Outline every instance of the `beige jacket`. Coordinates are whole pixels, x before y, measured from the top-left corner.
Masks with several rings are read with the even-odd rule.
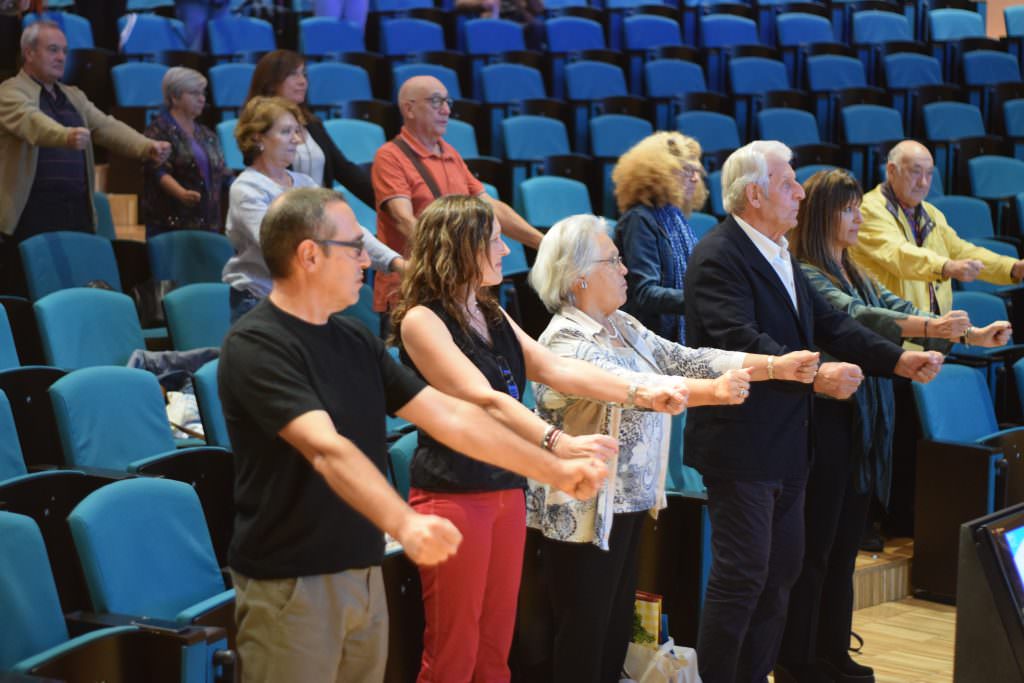
[[[999,285],[1013,284],[1010,274],[1015,260],[975,245],[960,238],[941,212],[932,204],[923,201],[923,209],[935,224],[920,248],[916,244],[912,230],[903,212],[897,208],[893,215],[880,185],[864,196],[861,208],[863,217],[857,244],[850,250],[854,260],[890,291],[925,311],[930,310],[929,283],[935,286],[937,302],[942,313],[948,312],[952,305],[952,286],[950,280],[941,278],[942,268],[946,261],[952,259],[978,259],[985,265],[979,276],[981,280]]]
[[[68,129],[39,110],[41,85],[21,70],[17,75],[0,83],[0,205],[0,233],[10,235],[14,232],[31,190],[38,160],[38,147],[62,147],[66,145]],[[93,142],[123,156],[144,159],[150,143],[142,134],[95,107],[79,88],[62,84],[60,86],[91,132]],[[89,195],[95,190],[93,151],[91,145],[85,149]],[[92,220],[95,226],[95,211]]]

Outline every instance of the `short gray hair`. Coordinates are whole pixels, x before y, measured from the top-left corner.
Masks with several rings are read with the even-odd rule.
[[[775,157],[787,163],[792,159],[792,151],[783,143],[773,140],[756,140],[733,152],[724,163],[721,178],[723,207],[727,213],[734,214],[741,212],[746,208],[745,188],[751,184],[758,184],[766,193],[769,181],[768,164],[768,157]]]
[[[180,97],[183,93],[193,90],[205,90],[207,83],[206,77],[194,69],[180,66],[176,66],[168,69],[162,80],[162,90],[165,105],[170,109],[174,99]]]
[[[331,238],[331,225],[325,213],[326,205],[336,202],[347,204],[342,194],[332,189],[317,187],[289,189],[271,203],[261,222],[259,237],[262,254],[272,278],[279,279],[287,277],[291,267],[290,262],[299,244],[306,239],[319,240]]]
[[[568,217],[555,223],[544,236],[538,249],[535,262],[528,276],[529,282],[549,311],[555,313],[570,301],[570,295],[573,283],[590,272],[597,262],[599,254],[595,239],[598,234],[610,234],[609,224],[604,218],[589,214],[580,214]]]
[[[55,29],[63,33],[61,26],[53,20],[45,18],[40,18],[25,28],[22,33],[20,39],[20,48],[22,53],[27,49],[34,48],[38,39],[39,33],[42,28],[50,28]]]

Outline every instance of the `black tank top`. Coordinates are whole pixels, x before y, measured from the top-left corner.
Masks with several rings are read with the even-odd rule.
[[[525,479],[521,476],[471,458],[451,449],[437,441],[424,431],[419,429],[419,445],[412,462],[410,476],[411,486],[425,490],[444,492],[472,492],[525,488]],[[446,313],[438,302],[425,304],[442,319],[458,347],[487,379],[493,389],[508,393],[521,401],[526,382],[525,365],[522,349],[512,327],[504,316],[496,323],[487,323],[492,344],[488,345],[478,334],[464,332],[455,320]],[[400,355],[402,362],[423,376],[402,348]],[[500,442],[495,442],[495,448],[501,448]]]

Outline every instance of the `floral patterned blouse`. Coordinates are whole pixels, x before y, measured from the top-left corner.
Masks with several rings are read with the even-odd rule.
[[[623,410],[621,406],[572,396],[565,396],[544,385],[535,384],[537,409],[542,418],[574,435],[597,433],[611,434],[616,427],[619,449],[617,462],[609,462],[609,475],[597,496],[587,501],[578,501],[552,487],[530,480],[527,495],[527,524],[555,540],[593,543],[606,551],[614,514],[649,510],[653,513],[666,506],[665,490],[671,418],[665,414],[636,409]],[[583,359],[616,374],[626,376],[642,384],[658,383],[666,375],[713,379],[730,369],[740,368],[746,354],[706,348],[693,349],[669,341],[656,335],[628,314],[618,310],[609,318],[626,346],[618,348],[602,326],[580,310],[568,305],[554,316],[539,341],[559,356]]]

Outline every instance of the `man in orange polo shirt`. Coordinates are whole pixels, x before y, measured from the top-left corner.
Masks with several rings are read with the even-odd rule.
[[[372,169],[372,181],[376,198],[378,239],[404,255],[408,256],[407,241],[414,229],[417,216],[438,196],[457,194],[478,196],[490,202],[504,234],[534,249],[539,245],[542,234],[531,226],[506,203],[489,197],[478,179],[473,176],[456,150],[443,139],[451,112],[452,101],[445,86],[435,77],[417,76],[406,81],[399,90],[398,101],[403,119],[403,126],[398,138],[383,145],[377,152]],[[393,305],[398,295],[400,275],[396,273],[379,273],[375,276],[374,308],[383,312]]]

